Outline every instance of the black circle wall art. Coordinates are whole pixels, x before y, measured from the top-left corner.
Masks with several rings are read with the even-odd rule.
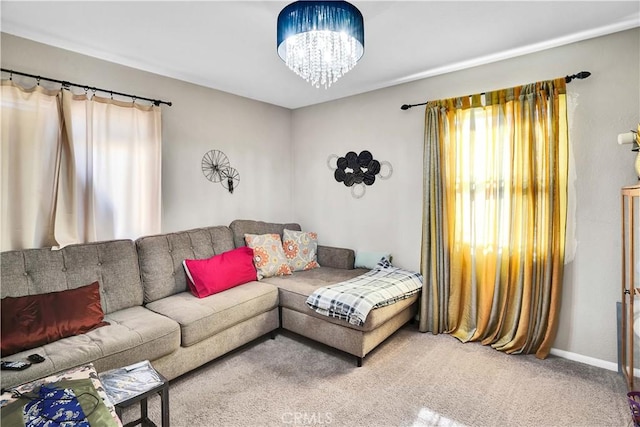
[[[327,162],[328,167],[334,170],[334,178],[337,182],[341,182],[346,186],[351,188],[353,198],[360,198],[364,196],[366,187],[374,184],[377,176],[383,179],[388,179],[391,175],[392,171],[391,164],[386,161],[381,162],[374,159],[370,151],[365,150],[357,154],[351,150],[342,157],[332,154],[328,157]],[[381,173],[382,166],[386,166],[388,172],[383,176]],[[332,167],[332,163],[335,158],[335,167]]]
[[[227,156],[222,152],[218,150],[210,150],[204,154],[201,163],[202,172],[208,180],[215,183],[219,183],[231,193],[238,187],[240,180],[239,173],[235,168],[231,167]]]

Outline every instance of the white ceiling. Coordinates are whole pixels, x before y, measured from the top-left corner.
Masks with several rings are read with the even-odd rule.
[[[280,1],[116,1],[30,2],[1,0],[1,31],[7,33],[121,64],[293,109],[461,69],[640,26],[640,1],[351,1],[363,14],[365,22],[365,54],[357,66],[328,89],[313,87],[288,69],[276,54],[276,18],[281,9],[289,3]],[[582,70],[566,70],[570,73]]]

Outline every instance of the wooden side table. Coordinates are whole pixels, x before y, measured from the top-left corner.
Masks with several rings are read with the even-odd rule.
[[[640,254],[639,248],[640,242],[640,184],[635,186],[623,187],[621,191],[622,199],[622,233],[621,240],[622,252],[621,319],[621,346],[620,350],[621,368],[626,381],[628,390],[632,392],[635,388],[634,384],[635,372],[634,352],[635,352],[634,338],[636,331],[634,331],[634,299],[640,295],[640,288],[636,287],[640,271],[636,270]]]
[[[169,398],[169,382],[151,366],[150,362],[146,361],[134,365],[105,372],[99,375],[107,394],[114,404],[117,416],[121,419],[124,408],[140,403],[140,418],[134,421],[126,423],[124,427],[140,425],[144,427],[149,426],[158,427],[148,416],[148,398],[156,394],[160,395],[161,403],[161,427],[170,427]]]

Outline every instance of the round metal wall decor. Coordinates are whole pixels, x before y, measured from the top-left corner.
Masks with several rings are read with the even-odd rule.
[[[235,168],[231,167],[227,156],[221,151],[213,149],[207,152],[204,155],[201,162],[201,168],[204,175],[208,180],[215,183],[219,183],[231,193],[238,187],[240,181],[240,177],[238,172]]]
[[[223,174],[223,178],[221,182],[222,186],[227,189],[232,194],[234,190],[238,185],[240,180],[238,171],[234,167],[229,167]]]
[[[211,150],[204,154],[201,164],[203,173],[208,180],[215,183],[222,181],[222,173],[230,166],[228,158],[224,153],[218,150]]]
[[[393,171],[391,165],[388,161],[379,161],[373,158],[371,152],[364,150],[357,154],[351,150],[342,157],[332,154],[327,159],[327,165],[329,169],[334,170],[334,178],[337,182],[341,182],[346,186],[351,188],[351,193],[354,198],[359,198],[363,197],[366,191],[366,186],[370,186],[374,184],[377,177],[384,179],[389,179]],[[384,166],[384,175],[381,171]]]

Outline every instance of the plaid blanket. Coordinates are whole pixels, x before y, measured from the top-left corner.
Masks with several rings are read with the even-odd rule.
[[[392,304],[400,300],[405,299],[419,292],[422,286],[422,276],[418,273],[405,270],[392,266],[384,257],[373,270],[349,280],[332,285],[316,289],[306,300],[306,304],[320,314],[345,320],[351,324],[361,326],[365,323],[368,313],[373,309]]]

